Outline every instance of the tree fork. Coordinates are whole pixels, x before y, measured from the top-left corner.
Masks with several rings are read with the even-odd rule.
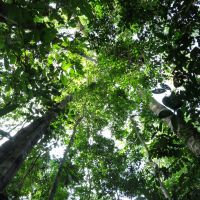
[[[162,116],[162,120],[166,122],[170,128],[179,138],[185,142],[187,146],[193,154],[197,157],[199,157],[200,155],[200,134],[196,128],[190,123],[186,123],[186,122],[184,119],[183,114],[179,110],[176,115],[167,108],[159,103],[155,100],[152,100],[150,104],[150,107],[153,112],[158,116]],[[167,114],[162,114],[165,113]]]

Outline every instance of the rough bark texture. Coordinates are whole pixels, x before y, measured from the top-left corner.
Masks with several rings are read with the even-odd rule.
[[[196,128],[191,124],[190,123],[186,123],[181,112],[177,112],[177,114],[172,113],[167,116],[167,115],[161,119],[166,122],[171,129],[178,137],[184,141],[189,149],[198,157],[200,156],[200,134]],[[170,113],[170,110],[156,101],[154,100],[153,99],[150,105],[151,110],[158,116],[160,116],[160,113],[163,112]]]
[[[18,132],[12,139],[4,143],[0,148],[0,191],[3,191],[9,182],[16,173],[21,166],[26,157],[33,147],[38,141],[45,133],[49,126],[51,122],[55,120],[59,112],[63,110],[68,102],[73,98],[69,95],[66,99],[59,104],[53,109],[45,114],[44,116],[37,119],[31,123],[31,124],[24,128],[19,131]]]
[[[53,113],[47,113],[45,116],[38,119],[33,122],[25,128],[21,129],[13,138],[13,139],[6,142],[1,146],[0,151],[0,191],[2,191],[7,185],[11,179],[16,173],[22,164],[28,154],[32,148],[37,142],[45,132],[49,126],[51,121],[56,118],[56,113],[52,112]]]

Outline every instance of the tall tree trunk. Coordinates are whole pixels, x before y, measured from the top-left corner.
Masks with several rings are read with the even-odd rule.
[[[21,129],[13,138],[13,140],[10,140],[3,144],[0,148],[0,191],[4,189],[12,178],[16,173],[21,166],[27,155],[31,150],[33,147],[45,132],[49,126],[50,122],[54,119],[56,118],[56,113],[52,112],[48,112],[46,115],[36,120],[29,125],[25,128]]]
[[[24,128],[19,131],[18,132],[12,139],[4,143],[0,148],[0,191],[2,191],[13,177],[21,166],[26,157],[33,147],[38,141],[46,132],[51,122],[55,120],[59,112],[64,109],[65,105],[72,99],[69,95],[64,101],[59,104],[52,110],[46,113],[44,116],[37,119],[31,123],[31,124]]]
[[[81,121],[82,119],[82,117],[81,117],[75,122],[72,134],[68,145],[65,151],[62,159],[59,166],[58,171],[54,180],[53,185],[50,192],[49,199],[49,200],[53,200],[55,196],[59,181],[60,177],[61,177],[62,173],[63,166],[67,159],[68,154],[72,145],[73,145],[76,132],[77,128],[77,127]]]
[[[177,114],[176,114],[172,112],[167,108],[161,104],[156,101],[157,100],[152,100],[151,104],[150,102],[150,107],[151,109],[156,115],[161,117],[163,121],[165,121],[171,129],[178,137],[184,141],[189,149],[198,157],[200,156],[200,134],[196,128],[190,123],[187,123],[184,119],[183,114],[179,111],[177,111]]]

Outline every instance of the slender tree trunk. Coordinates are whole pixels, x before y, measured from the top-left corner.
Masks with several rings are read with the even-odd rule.
[[[179,111],[175,114],[171,112],[170,111],[169,109],[159,103],[155,100],[152,100],[151,104],[150,105],[151,110],[158,116],[161,116],[161,112],[164,113],[164,112],[169,114],[163,117],[162,116],[162,120],[166,122],[171,129],[178,137],[184,141],[189,149],[198,157],[200,156],[200,134],[196,128],[190,123],[186,123],[186,122],[184,119],[183,114]]]
[[[62,173],[63,166],[67,159],[68,154],[72,145],[73,145],[76,132],[77,128],[77,127],[81,121],[82,119],[82,117],[80,117],[76,122],[73,129],[73,133],[72,134],[68,145],[65,151],[62,159],[60,163],[56,177],[55,177],[53,185],[50,192],[49,199],[49,200],[53,200],[55,196],[59,181],[60,177],[61,177]]]
[[[159,168],[159,167],[151,158],[149,154],[149,151],[147,146],[140,133],[140,132],[139,128],[138,128],[136,123],[132,117],[131,120],[131,121],[135,128],[135,129],[137,136],[141,143],[144,147],[147,153],[149,162],[150,162],[154,170],[154,175],[156,180],[159,182],[160,188],[165,198],[166,199],[171,200],[170,194],[169,193],[167,189],[161,179],[161,174]]]
[[[24,128],[19,131],[18,132],[12,139],[4,143],[0,148],[0,191],[2,191],[7,185],[19,169],[21,166],[26,157],[33,147],[38,141],[46,132],[51,122],[55,120],[59,112],[63,110],[67,102],[71,101],[71,97],[68,96],[65,100],[56,106],[56,108],[51,111],[47,112],[44,116],[37,119],[31,123],[31,124]]]

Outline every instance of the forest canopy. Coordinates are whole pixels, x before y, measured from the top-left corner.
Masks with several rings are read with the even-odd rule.
[[[67,199],[72,200],[122,200],[137,199],[160,200],[164,199],[177,200],[200,200],[200,170],[199,166],[200,148],[200,40],[200,2],[192,0],[124,0],[67,0],[0,0],[0,167],[0,199],[61,200]],[[56,148],[60,152],[55,156]]]

